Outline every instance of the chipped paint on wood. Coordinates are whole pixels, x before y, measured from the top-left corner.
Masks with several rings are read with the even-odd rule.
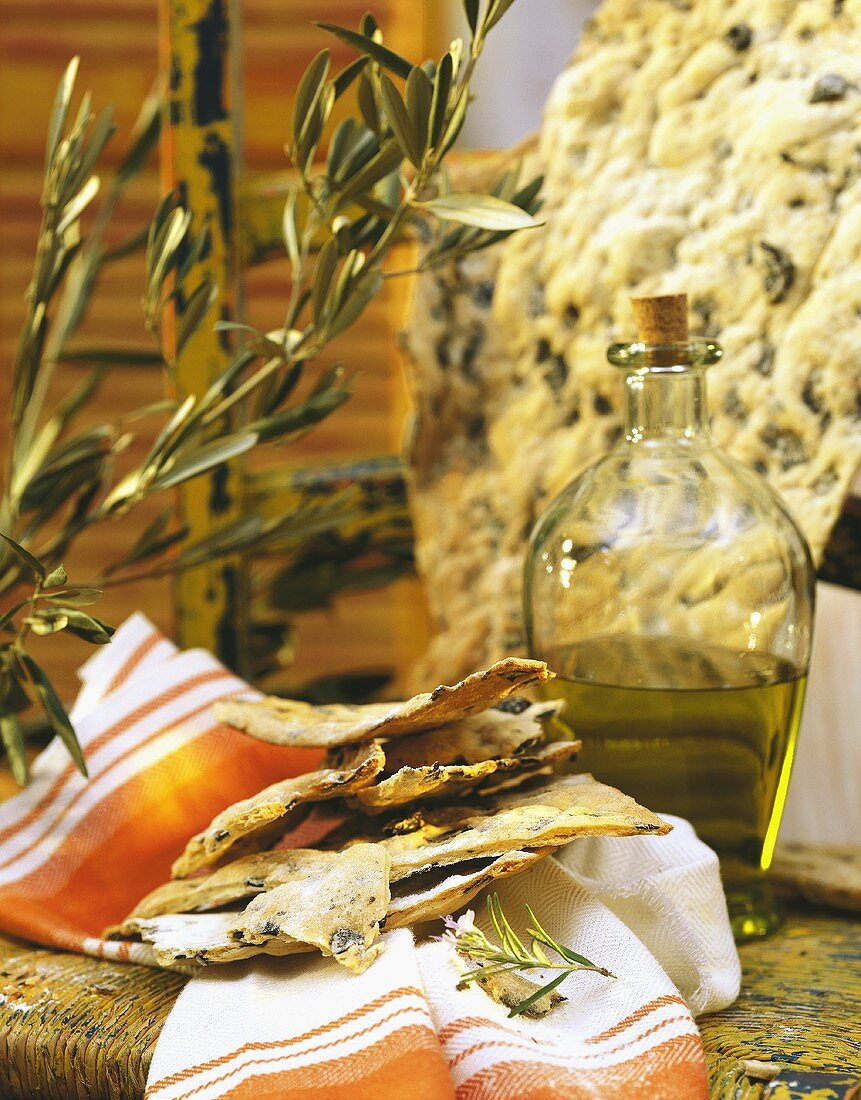
[[[212,330],[216,321],[235,316],[237,269],[235,250],[235,130],[231,73],[233,0],[161,0],[163,66],[170,74],[169,126],[164,139],[162,160],[164,189],[175,186],[183,203],[193,212],[196,224],[208,223],[212,244],[199,261],[198,270],[210,272],[220,292],[207,317],[184,349],[178,361],[177,382],[184,392],[201,394],[229,361],[229,342]],[[175,588],[179,642],[183,646],[203,646],[214,650],[228,665],[241,670],[241,638],[245,607],[244,574],[238,561],[228,560],[201,567],[178,578]],[[203,537],[242,513],[242,469],[237,462],[179,489],[180,511],[193,539]],[[176,303],[179,316],[184,305]]]
[[[792,917],[781,931],[769,938],[740,947],[744,981],[738,1002],[725,1011],[699,1020],[710,1065],[711,1100],[861,1100],[861,990],[861,921],[804,910]],[[744,1063],[776,1063],[780,1072],[770,1083],[759,1073],[749,1077]]]
[[[148,1071],[158,1035],[186,979],[178,974],[156,969],[104,961],[33,947],[0,936],[0,1096],[8,1100],[139,1100],[143,1097]]]

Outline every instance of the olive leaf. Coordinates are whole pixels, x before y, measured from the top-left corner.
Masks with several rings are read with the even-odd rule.
[[[503,17],[513,4],[515,0],[490,0],[483,27],[485,33],[489,32]]]
[[[409,76],[412,66],[407,60],[367,35],[330,23],[317,21],[316,25],[321,29],[333,35],[341,41],[367,55],[398,76],[405,78]]]
[[[151,492],[160,492],[175,486],[209,471],[245,453],[257,443],[257,435],[253,432],[244,432],[231,436],[223,436],[203,445],[187,454],[180,455],[168,469],[166,473],[157,478],[152,484]]]
[[[23,730],[19,721],[15,714],[0,712],[0,737],[15,780],[21,787],[27,784],[29,771]]]
[[[180,316],[176,340],[176,353],[178,357],[189,341],[198,330],[205,317],[218,297],[218,286],[207,276],[192,293],[185,305]]]
[[[23,622],[33,633],[39,636],[47,636],[64,630],[68,623],[68,617],[59,610],[39,611],[24,618]]]
[[[414,67],[406,81],[405,98],[406,108],[412,130],[415,135],[420,157],[427,146],[431,121],[434,88],[431,80],[422,68]]]
[[[454,62],[451,53],[446,53],[441,60],[435,75],[430,113],[429,128],[430,143],[433,148],[438,145],[449,104],[450,94],[453,82],[454,72]]]
[[[335,86],[327,81],[330,64],[329,50],[322,50],[311,63],[304,76],[294,106],[294,137],[295,159],[300,166],[305,166],[313,155],[322,136],[323,129],[330,115],[336,96]]]
[[[97,176],[91,176],[80,190],[74,196],[63,210],[57,226],[57,232],[62,234],[77,220],[99,191],[100,181]]]
[[[70,587],[46,594],[44,598],[48,603],[74,607],[91,605],[97,602],[102,597],[103,593],[101,589],[88,587]]]
[[[348,399],[351,393],[346,389],[328,389],[321,393],[315,394],[279,414],[251,422],[249,429],[253,430],[261,442],[266,442],[272,439],[281,439],[300,431],[306,431],[324,419]]]
[[[487,194],[460,192],[451,192],[433,199],[415,204],[440,219],[483,229],[501,231],[510,231],[536,227],[540,224],[526,211],[511,203]]]
[[[2,538],[16,558],[30,571],[37,580],[44,581],[46,574],[46,566],[33,555],[24,547],[3,532],[0,532],[0,538]]]
[[[46,172],[52,168],[62,132],[65,125],[80,59],[76,55],[69,63],[58,86],[53,107],[46,148]]]
[[[382,99],[389,124],[403,153],[416,167],[420,166],[424,146],[414,128],[405,104],[397,88],[386,74],[382,74],[380,80]]]
[[[473,37],[476,34],[479,22],[480,4],[480,0],[463,0],[464,9]]]
[[[334,78],[333,83],[335,90],[336,98],[340,98],[349,88],[363,70],[368,62],[368,57],[359,57],[349,64]]]
[[[363,72],[359,80],[357,95],[357,100],[363,120],[372,132],[379,134],[381,129],[381,119],[376,85],[373,80],[367,73]]]
[[[289,259],[294,270],[298,270],[301,263],[301,258],[299,240],[299,233],[297,225],[297,201],[298,193],[296,189],[291,189],[285,204],[282,222],[282,234]]]
[[[57,608],[66,619],[65,630],[93,644],[101,645],[108,644],[116,629],[96,617],[94,617],[69,606]]]
[[[66,584],[68,580],[66,571],[63,565],[59,564],[45,577],[43,587],[48,588],[55,588]]]
[[[329,72],[331,57],[329,49],[323,49],[316,55],[307,68],[297,89],[293,111],[293,128],[294,142],[298,145],[314,106],[321,95]]]
[[[8,632],[15,633],[15,629],[12,623],[18,612],[27,605],[28,600],[24,599],[19,601],[0,615],[0,630],[4,630]],[[4,651],[0,650],[0,657]]]
[[[391,138],[383,144],[378,153],[360,169],[351,176],[340,190],[341,198],[347,200],[372,189],[376,184],[396,170],[400,166],[402,159],[402,153],[397,139]]]
[[[80,767],[83,761],[73,730],[46,673],[23,648],[29,632],[106,644],[113,629],[90,612],[105,586],[136,578],[166,576],[232,555],[296,556],[315,539],[333,540],[339,524],[362,515],[368,533],[384,509],[362,510],[362,494],[351,490],[297,506],[271,521],[255,511],[195,539],[170,508],[159,511],[129,550],[110,559],[92,583],[70,586],[61,562],[85,532],[100,529],[111,546],[108,525],[154,497],[228,466],[259,444],[294,441],[347,401],[353,384],[340,364],[310,372],[328,344],[358,319],[395,271],[386,263],[393,244],[416,237],[427,246],[421,266],[469,254],[533,223],[539,200],[534,182],[522,185],[514,168],[497,181],[490,196],[457,196],[445,183],[443,159],[461,130],[470,100],[470,85],[490,20],[498,21],[510,1],[474,2],[466,2],[473,38],[468,49],[458,38],[441,57],[414,65],[384,44],[378,21],[366,12],[355,29],[319,24],[359,54],[333,76],[329,50],[322,49],[304,70],[295,98],[286,148],[298,171],[285,203],[281,229],[291,271],[283,328],[265,331],[226,317],[212,326],[234,350],[202,395],[183,392],[180,384],[195,335],[210,322],[219,291],[205,265],[212,228],[171,193],[162,196],[147,227],[135,228],[116,244],[106,244],[106,231],[124,189],[145,163],[158,138],[164,87],[148,95],[114,171],[105,171],[102,154],[115,129],[110,107],[97,113],[87,93],[72,111],[77,60],[70,62],[60,80],[48,129],[40,231],[12,375],[9,411],[12,443],[6,478],[0,485],[0,519],[5,533],[0,556],[0,593],[16,593],[0,620],[0,720],[3,745],[19,779],[26,778],[15,717],[37,701]],[[153,346],[114,347],[76,342],[76,333],[95,295],[104,266],[141,248],[144,256],[143,330]],[[105,370],[116,364],[162,364],[178,394],[176,400],[126,409],[110,424],[85,420]],[[86,376],[66,397],[47,409],[52,370],[58,362],[79,364]],[[368,565],[366,578],[391,576],[408,559],[408,521],[401,501],[398,526],[386,537],[401,550],[397,565]],[[347,109],[329,139],[329,125],[336,99]],[[354,86],[358,111],[351,113],[344,94]],[[32,580],[32,594],[20,601],[16,589]],[[318,164],[316,151],[326,144],[329,154]]]
[[[50,681],[42,669],[30,655],[25,652],[18,654],[18,659],[35,691],[47,720],[54,733],[60,738],[82,775],[87,776],[88,772],[84,756],[68,715]]]

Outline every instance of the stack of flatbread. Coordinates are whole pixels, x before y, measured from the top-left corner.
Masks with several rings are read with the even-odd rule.
[[[544,726],[561,708],[559,701],[531,702],[518,692],[553,678],[544,662],[507,658],[451,687],[443,686],[403,703],[316,707],[288,700],[228,701],[217,705],[218,718],[254,737],[283,746],[323,747],[327,752],[318,770],[283,780],[224,810],[188,844],[173,866],[173,879],[146,896],[120,925],[107,931],[112,938],[138,938],[151,945],[160,965],[179,968],[241,959],[258,954],[283,955],[316,950],[361,973],[381,951],[380,929],[411,925],[455,911],[495,879],[520,872],[578,836],[664,834],[670,826],[626,796],[586,775],[556,774],[553,767],[574,758],[579,742],[548,739]]]

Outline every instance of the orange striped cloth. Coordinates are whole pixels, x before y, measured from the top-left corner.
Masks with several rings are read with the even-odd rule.
[[[260,959],[203,970],[182,991],[157,1042],[146,1095],[155,1100],[210,1100],[248,1097],[299,1100],[522,1100],[660,1098],[705,1100],[705,1063],[693,1013],[723,1007],[738,993],[738,963],[729,932],[715,859],[682,821],[670,837],[577,842],[500,889],[506,910],[515,916],[529,899],[553,935],[615,971],[616,981],[588,973],[572,976],[561,986],[568,1000],[543,1021],[512,1020],[478,988],[458,989],[459,966],[448,943],[415,940],[406,929],[385,934],[383,953],[364,975],[356,978],[325,958]],[[226,805],[315,763],[318,754],[266,746],[212,721],[212,702],[249,689],[206,652],[178,650],[137,614],[85,665],[73,719],[90,766],[89,782],[76,774],[59,744],[52,743],[34,765],[32,786],[0,807],[0,929],[46,945],[133,962],[150,961],[146,945],[121,945],[100,940],[100,929],[122,918],[140,896],[165,879],[185,840]]]

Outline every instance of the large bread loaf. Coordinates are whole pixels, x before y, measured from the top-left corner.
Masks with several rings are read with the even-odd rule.
[[[419,560],[438,634],[417,678],[452,681],[471,668],[521,648],[521,568],[527,536],[540,509],[580,470],[603,453],[620,434],[621,379],[604,357],[607,344],[633,335],[629,296],[688,291],[693,305],[692,330],[722,342],[726,358],[709,372],[713,435],[735,456],[766,475],[782,495],[820,558],[861,457],[861,0],[605,0],[551,96],[530,168],[545,172],[545,228],[518,235],[496,251],[423,278],[417,289],[410,335],[417,413],[409,457]]]

